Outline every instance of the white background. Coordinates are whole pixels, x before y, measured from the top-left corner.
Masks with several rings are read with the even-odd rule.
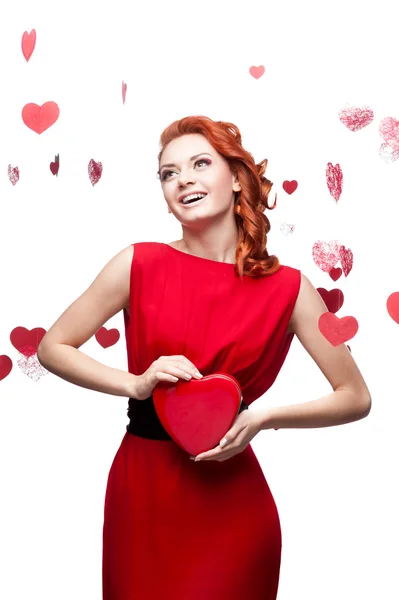
[[[141,241],[171,241],[181,238],[181,226],[168,211],[156,174],[160,132],[175,119],[198,113],[238,125],[245,145],[257,162],[269,158],[266,176],[274,182],[271,198],[278,192],[278,209],[267,213],[272,225],[267,248],[284,263],[302,270],[316,287],[341,288],[346,299],[337,316],[355,315],[359,323],[358,335],[348,342],[372,394],[373,404],[369,417],[353,424],[325,429],[264,431],[252,443],[279,509],[283,538],[279,600],[396,600],[399,596],[397,573],[399,524],[397,507],[398,327],[385,310],[388,295],[399,290],[397,224],[399,161],[391,162],[380,157],[379,121],[389,116],[399,119],[395,2],[243,2],[110,2],[57,3],[40,1],[9,3],[2,11],[0,30],[1,91],[0,141],[0,352],[13,360],[13,372],[0,382],[0,597],[9,600],[25,598],[90,600],[101,598],[102,525],[105,485],[111,463],[126,429],[127,398],[106,395],[75,386],[53,375],[27,376],[22,369],[25,360],[10,343],[10,332],[18,326],[48,328],[89,285],[111,257],[129,244]],[[274,387],[260,400],[265,406],[304,402],[331,392],[330,386],[296,338]],[[314,241],[337,239],[354,253],[353,271],[334,282],[314,264],[311,251]],[[121,331],[120,342],[105,350],[92,338],[80,349],[106,365],[127,370],[122,312],[104,325]],[[42,104],[52,99],[61,107],[58,122],[39,136],[24,125],[20,113],[27,102]],[[347,106],[371,107],[375,116],[372,123],[354,134],[339,121],[338,112]],[[337,205],[327,190],[325,171],[328,162],[341,165],[344,176],[343,193]],[[36,48],[28,64],[21,53],[22,33],[37,31]],[[89,159],[103,162],[103,177],[93,188],[86,172]],[[20,167],[20,181],[13,187],[7,177],[8,164]],[[283,180],[298,180],[298,190],[290,196],[282,189]],[[248,74],[250,66],[265,65],[265,75],[257,80]],[[295,233],[288,237],[279,231],[283,222],[295,224]],[[59,177],[51,175],[49,164],[60,153]],[[127,83],[126,104],[122,104],[122,79]]]

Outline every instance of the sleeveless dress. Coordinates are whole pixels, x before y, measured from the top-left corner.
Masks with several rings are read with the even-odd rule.
[[[194,462],[173,440],[155,440],[132,435],[127,430],[113,460],[107,480],[104,510],[102,570],[103,600],[275,600],[277,596],[281,554],[281,532],[278,511],[270,489],[250,444],[242,452],[223,462],[212,461]],[[128,371],[139,376],[161,355],[184,355],[205,375],[220,372],[230,373],[239,381],[245,402],[249,405],[271,387],[284,363],[294,335],[286,332],[300,288],[300,271],[284,265],[273,275],[256,278],[236,276],[233,265],[187,254],[164,243],[143,242],[134,244],[130,286],[130,316],[124,311]]]

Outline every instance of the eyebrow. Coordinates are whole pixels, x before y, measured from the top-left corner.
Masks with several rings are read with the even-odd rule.
[[[204,154],[208,154],[210,156],[212,155],[206,152],[204,152],[195,155],[191,157],[190,156],[190,161],[192,161],[196,158]],[[170,164],[165,164],[161,167],[160,168],[160,172],[163,168],[167,167],[170,167],[177,166],[172,163],[168,163]]]

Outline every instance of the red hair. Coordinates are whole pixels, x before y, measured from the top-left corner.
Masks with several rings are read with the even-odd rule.
[[[238,231],[238,245],[236,251],[236,259],[235,270],[240,276],[247,275],[252,277],[265,276],[275,273],[280,267],[279,259],[275,255],[269,256],[266,248],[267,242],[267,235],[270,230],[270,222],[264,213],[265,208],[272,210],[276,207],[277,193],[273,206],[268,206],[268,197],[273,183],[263,175],[269,161],[265,159],[256,165],[252,154],[243,148],[241,135],[239,129],[232,123],[220,121],[214,121],[204,116],[189,116],[173,122],[162,133],[160,139],[161,150],[157,156],[159,165],[165,147],[173,140],[183,135],[190,134],[202,134],[215,149],[229,164],[230,169],[237,177],[242,190],[236,193],[234,212]]]

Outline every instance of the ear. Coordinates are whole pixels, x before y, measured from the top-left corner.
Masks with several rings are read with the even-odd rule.
[[[233,190],[234,192],[238,192],[241,191],[241,186],[238,180],[238,179],[237,175],[234,175],[233,180]]]

